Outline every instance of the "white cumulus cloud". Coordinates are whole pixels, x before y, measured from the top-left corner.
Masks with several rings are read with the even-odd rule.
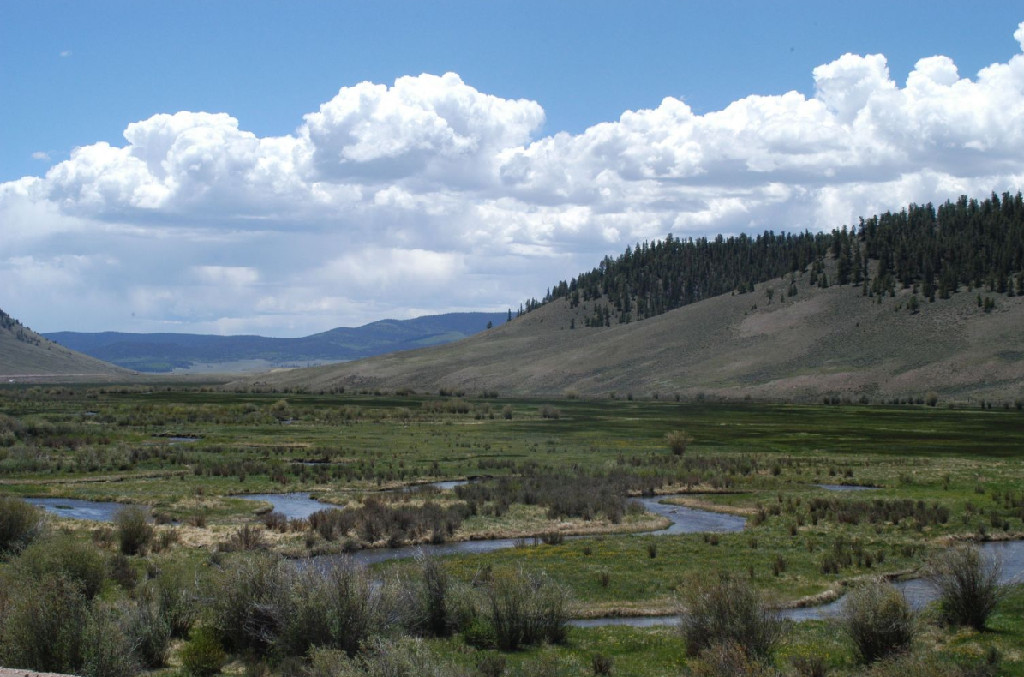
[[[0,184],[0,281],[6,310],[43,329],[156,329],[257,331],[291,335],[415,312],[505,308],[643,239],[746,231],[829,229],[902,204],[1018,190],[1024,182],[1024,54],[1017,53],[970,76],[944,55],[923,55],[902,83],[895,80],[883,55],[844,54],[813,70],[813,92],[744,97],[717,111],[697,114],[680,98],[666,97],[656,108],[633,110],[583,131],[540,137],[545,112],[537,101],[508,99],[479,91],[453,73],[401,77],[390,85],[364,82],[349,86],[296,121],[294,134],[264,138],[242,128],[230,113],[187,112],[161,114],[127,125],[122,145],[98,143],[77,148],[43,176]],[[1024,22],[1013,34],[1024,46]]]

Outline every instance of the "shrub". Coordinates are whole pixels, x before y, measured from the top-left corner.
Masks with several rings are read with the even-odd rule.
[[[127,555],[144,554],[153,539],[153,529],[149,522],[149,512],[147,508],[141,506],[127,505],[118,510],[114,517],[114,522],[116,529],[121,552]]]
[[[115,609],[105,608],[93,609],[83,633],[83,663],[81,672],[88,677],[130,677],[138,673],[140,665],[135,651],[136,647],[131,627]]]
[[[42,512],[37,508],[20,499],[11,497],[0,497],[0,555],[18,552],[36,537],[41,530],[42,520]]]
[[[251,652],[255,655],[266,655],[269,649],[277,638],[285,618],[289,581],[284,564],[278,557],[261,553],[253,553],[241,559],[234,560],[219,579],[212,582],[211,596],[212,626],[218,633],[227,650],[240,653]]]
[[[251,524],[246,524],[241,527],[224,542],[218,544],[218,549],[224,552],[230,552],[249,551],[263,549],[266,545],[263,530]]]
[[[561,643],[566,639],[570,605],[567,591],[543,575],[532,574],[519,570],[514,573],[495,577],[487,590],[489,618],[498,648],[505,650],[515,650],[523,646],[542,642]]]
[[[422,625],[427,634],[436,637],[445,637],[451,634],[453,623],[450,613],[448,595],[450,587],[450,582],[448,574],[442,562],[433,557],[425,556],[420,559],[420,567],[423,581],[422,600],[423,618]]]
[[[748,656],[758,659],[766,658],[771,654],[782,635],[782,622],[777,613],[771,610],[755,589],[747,582],[737,577],[721,576],[715,579],[706,579],[686,588],[682,597],[681,629],[686,645],[688,655],[695,656],[714,644],[725,642],[735,642]]]
[[[214,629],[206,626],[197,626],[191,631],[189,641],[181,648],[180,657],[184,674],[193,677],[209,677],[219,672],[226,659],[225,655]]]
[[[191,563],[178,561],[163,561],[158,564],[157,575],[146,584],[145,592],[157,605],[161,617],[167,621],[172,637],[187,637],[194,622],[198,617],[201,604],[201,596],[198,572]]]
[[[135,654],[142,666],[149,668],[162,667],[165,663],[171,635],[170,623],[160,612],[159,604],[154,600],[142,599],[122,611],[123,635],[133,640]]]
[[[612,674],[614,663],[614,659],[609,655],[601,653],[594,653],[591,658],[591,665],[594,675],[605,676]]]
[[[726,640],[713,643],[701,652],[699,658],[695,663],[693,670],[694,677],[770,677],[778,674],[759,661],[751,657],[743,646],[733,640]]]
[[[310,654],[310,666],[307,671],[308,677],[469,677],[472,673],[463,668],[441,659],[432,654],[427,647],[420,642],[408,639],[396,641],[378,639],[367,645],[366,651],[353,658],[342,652],[315,648]]]
[[[52,575],[61,575],[76,584],[87,600],[97,596],[105,581],[107,573],[107,564],[105,555],[89,542],[80,540],[69,534],[56,534],[37,541],[24,550],[14,564],[14,568],[24,577],[40,580]]]
[[[875,583],[860,586],[848,594],[839,617],[840,627],[853,642],[857,653],[863,662],[870,663],[895,653],[904,651],[910,647],[916,633],[916,625],[913,613],[903,595],[889,583]]]
[[[941,613],[944,620],[951,625],[968,626],[978,630],[984,629],[988,618],[994,610],[1003,594],[1003,589],[999,584],[1001,565],[996,559],[984,557],[976,546],[960,545],[945,551],[932,560],[929,567],[928,579],[938,590]]]
[[[665,440],[671,451],[674,455],[681,456],[685,453],[689,445],[694,440],[691,436],[683,430],[673,430],[665,435]]]
[[[134,589],[138,581],[138,575],[136,571],[132,566],[131,561],[127,556],[121,553],[117,553],[109,562],[109,575],[116,583],[126,590],[130,590]]]
[[[82,631],[89,617],[89,604],[78,583],[61,574],[48,574],[41,580],[25,582],[12,591],[0,632],[0,664],[43,672],[74,673],[81,668],[83,650]]]
[[[364,569],[350,562],[344,562],[325,571],[310,568],[294,573],[289,581],[287,600],[282,608],[280,636],[275,646],[283,655],[305,655],[312,646],[344,651],[350,655],[356,654],[362,643],[385,630],[387,623],[387,599],[385,589],[371,579]]]

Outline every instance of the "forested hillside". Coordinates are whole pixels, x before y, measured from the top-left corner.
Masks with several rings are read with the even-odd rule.
[[[613,260],[607,256],[596,269],[555,285],[543,302],[566,298],[572,308],[595,301],[584,318],[585,326],[606,326],[649,318],[697,301],[724,294],[752,291],[755,284],[790,275],[789,285],[778,293],[795,294],[792,275],[809,270],[811,285],[827,288],[830,284],[861,285],[865,296],[894,295],[897,288],[919,290],[923,299],[946,298],[963,287],[1013,295],[1024,294],[1024,200],[1019,192],[978,201],[965,196],[936,208],[932,204],[912,205],[896,213],[889,212],[862,220],[855,229],[840,228],[828,233],[776,234],[770,231],[756,237],[703,238],[683,240],[670,235],[660,242],[638,244]],[[823,264],[827,257],[833,260],[831,279]],[[525,305],[527,312],[542,304],[532,300]]]

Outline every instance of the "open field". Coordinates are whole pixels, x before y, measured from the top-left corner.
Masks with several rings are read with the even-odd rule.
[[[223,392],[214,386],[162,387],[7,387],[0,391],[0,495],[110,501],[148,506],[156,522],[153,543],[128,559],[126,566],[159,582],[164,571],[193,566],[201,577],[214,577],[261,550],[297,558],[420,543],[521,537],[520,547],[446,557],[442,564],[453,584],[472,591],[518,571],[545,572],[546,580],[571,594],[572,617],[670,614],[678,610],[680,594],[707,572],[724,572],[749,582],[781,608],[831,599],[859,580],[919,573],[931,557],[956,541],[1024,538],[1024,413],[1013,407],[956,409],[922,406],[794,405],[637,399],[521,399],[425,394]],[[425,640],[430,654],[474,670],[483,654],[505,662],[507,674],[594,674],[593,655],[612,656],[615,675],[677,675],[699,664],[686,657],[681,637],[671,628],[571,628],[563,643],[520,651],[495,651],[469,627],[446,639]],[[1001,658],[998,674],[1024,674],[1022,594],[1018,589],[999,607],[986,633],[945,628],[927,611],[915,650],[980,660],[993,645]],[[785,674],[800,674],[792,658],[817,654],[834,675],[861,674],[851,647],[823,621],[794,624],[772,659]],[[665,526],[665,519],[639,512],[629,497],[678,493],[673,502],[747,517],[746,529],[735,533],[658,535],[645,532]],[[266,505],[236,498],[237,494],[308,492],[322,502],[347,508],[330,520],[269,518]],[[49,532],[68,531],[114,562],[118,527],[49,516]],[[397,581],[416,580],[423,563],[405,559],[374,566],[374,575]],[[106,581],[104,600],[139,599],[145,576],[131,586]],[[665,435],[684,430],[690,439],[685,451],[673,454]],[[272,652],[263,657],[270,672],[287,673],[295,667]],[[473,480],[455,488],[399,489],[443,480]],[[9,554],[0,577],[17,575],[19,557]],[[859,485],[871,489],[842,492],[822,485]],[[170,651],[166,664],[179,665],[176,650]]]

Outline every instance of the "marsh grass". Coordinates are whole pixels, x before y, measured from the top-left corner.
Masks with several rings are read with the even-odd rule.
[[[467,586],[479,569],[546,571],[551,580],[572,591],[589,616],[615,611],[667,612],[686,577],[712,562],[716,569],[741,577],[789,602],[867,575],[888,574],[921,566],[945,538],[981,533],[1002,539],[1024,534],[1024,495],[1019,485],[1024,434],[1019,411],[912,407],[678,403],[668,400],[559,400],[559,418],[542,418],[543,400],[465,398],[465,413],[421,405],[437,396],[360,395],[351,393],[229,393],[195,389],[0,389],[0,406],[10,420],[0,470],[4,494],[55,495],[146,504],[169,519],[196,517],[192,526],[174,527],[182,538],[159,555],[132,556],[144,590],[146,562],[160,561],[158,582],[170,560],[188,560],[251,521],[253,505],[230,496],[242,492],[312,491],[350,508],[371,494],[389,511],[433,501],[443,508],[466,505],[467,514],[451,538],[540,535],[652,528],[654,520],[625,511],[619,524],[599,504],[576,501],[581,491],[567,491],[562,506],[540,498],[542,484],[530,478],[616,475],[628,479],[628,492],[689,491],[705,506],[752,515],[745,534],[720,534],[717,546],[696,535],[665,537],[613,535],[456,558],[444,563],[453,586]],[[431,492],[411,498],[376,491],[451,477],[476,477],[486,492]],[[181,637],[198,621],[193,595],[161,595],[160,608]],[[272,521],[267,547],[303,553],[306,534]],[[615,657],[616,673],[651,674],[644,662],[591,643],[589,648]],[[682,456],[674,456],[665,444],[665,433],[685,429],[695,440]],[[814,486],[843,483],[875,486],[871,492],[839,494]],[[89,524],[47,517],[53,524],[78,532],[104,530]],[[338,548],[359,536],[352,531],[332,541],[314,539],[314,548]],[[962,641],[969,647],[1000,643],[1002,635],[983,633]],[[292,422],[282,426],[271,410],[284,396]],[[827,657],[831,668],[849,664],[853,659],[838,649]],[[1006,627],[1007,617],[997,606],[987,627]],[[414,527],[412,539],[433,540],[434,529]],[[616,635],[610,630],[598,638],[662,636],[655,632]],[[162,432],[192,435],[191,441],[172,443]],[[406,563],[382,564],[385,575],[402,571]],[[237,555],[226,555],[208,567],[214,573]],[[129,589],[110,586],[103,595],[126,596]],[[194,589],[194,578],[181,576],[181,590]],[[520,658],[512,657],[508,670],[521,670]],[[577,665],[589,666],[589,654],[577,656]],[[609,586],[600,585],[600,571],[608,572]]]

